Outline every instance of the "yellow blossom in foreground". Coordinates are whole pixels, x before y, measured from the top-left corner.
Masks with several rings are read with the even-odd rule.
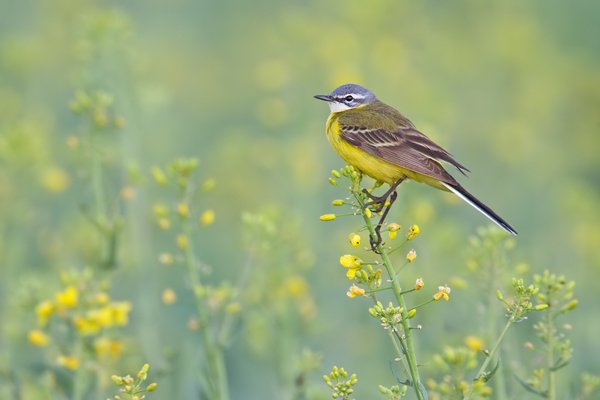
[[[206,226],[210,225],[214,222],[215,218],[215,212],[212,210],[207,210],[201,215],[200,220],[201,225]]]
[[[352,285],[347,293],[347,295],[351,298],[353,298],[358,295],[364,295],[365,291],[364,289],[360,288],[355,285]]]
[[[483,341],[479,338],[472,336],[467,336],[465,339],[465,344],[471,349],[475,351],[478,351],[482,349],[484,345]]]
[[[164,218],[164,217],[158,219],[157,223],[160,228],[164,230],[167,230],[171,227],[170,222],[168,218]]]
[[[180,249],[185,250],[187,249],[188,245],[188,239],[186,235],[182,234],[181,234],[177,236],[177,244]]]
[[[29,332],[28,336],[28,340],[34,345],[40,347],[42,347],[47,346],[50,340],[48,336],[43,332],[40,330],[35,329]]]
[[[410,250],[412,251],[408,252],[407,257],[408,262],[412,263],[417,256],[416,252],[414,250]]]
[[[447,285],[445,286],[440,286],[438,287],[439,291],[433,296],[434,300],[437,301],[441,299],[443,297],[447,302],[449,299],[449,295],[451,290]]]
[[[47,324],[48,318],[51,315],[55,308],[53,303],[49,301],[43,301],[37,305],[35,309],[35,312],[38,318],[38,324],[43,327]]]
[[[423,282],[422,278],[418,278],[416,281],[415,288],[415,290],[420,290],[424,285],[424,280]]]
[[[57,358],[57,363],[61,366],[65,367],[72,370],[76,370],[79,366],[79,360],[74,356],[64,356],[62,355]]]
[[[163,291],[162,295],[162,299],[165,304],[170,305],[175,303],[177,299],[176,293],[171,289],[169,288]]]
[[[348,268],[348,271],[347,275],[349,279],[354,279],[356,272],[362,268],[362,261],[360,258],[349,255],[345,255],[340,258],[340,262],[342,266]]]
[[[358,247],[360,244],[361,239],[360,235],[353,233],[349,236],[350,242],[354,247]]]
[[[78,299],[78,292],[75,286],[69,286],[63,291],[56,294],[57,303],[63,306],[68,307],[75,307],[77,303]]]
[[[413,225],[409,230],[409,231],[407,235],[408,240],[412,240],[413,238],[419,234],[419,228],[417,225]]]
[[[336,215],[334,214],[325,214],[327,215],[322,215],[320,218],[320,220],[325,221],[331,221],[336,219]]]
[[[389,231],[389,236],[391,240],[392,238],[392,240],[396,238],[397,234],[397,232],[395,231]]]

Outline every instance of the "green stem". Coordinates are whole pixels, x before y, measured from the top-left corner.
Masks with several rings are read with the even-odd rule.
[[[388,255],[391,254],[402,247],[403,246],[409,241],[408,239],[408,237],[405,241],[396,247],[388,251]]]
[[[385,288],[375,289],[370,291],[366,291],[365,294],[373,293],[381,291],[393,289],[391,287],[387,287]]]
[[[85,383],[85,372],[82,365],[83,349],[83,345],[81,336],[77,333],[77,337],[74,348],[74,356],[78,361],[80,365],[74,372],[73,393],[73,400],[82,400],[84,395]]]
[[[548,307],[546,311],[547,321],[547,329],[548,339],[547,343],[548,347],[547,352],[548,374],[548,400],[555,400],[556,396],[555,390],[554,373],[551,368],[554,366],[554,331],[553,322],[554,318],[552,314],[552,308]],[[550,299],[551,294],[549,292],[548,295],[549,299],[548,304],[552,304],[552,299]]]
[[[479,370],[475,379],[476,380],[485,372],[488,365],[491,360],[497,351],[502,341],[508,330],[514,321],[512,316],[507,323],[504,329],[497,340],[491,352],[487,356],[484,362]],[[468,400],[472,394],[475,386],[473,383],[463,400]]]
[[[431,300],[425,302],[418,305],[414,307],[412,307],[412,309],[416,309],[420,307],[424,306],[435,301],[436,300],[432,298]]]
[[[420,389],[420,382],[412,335],[410,328],[410,323],[407,317],[408,311],[403,297],[401,288],[397,279],[387,251],[380,243],[377,247],[377,250],[380,254],[392,283],[392,288],[399,306],[402,308],[402,325],[404,329],[404,334],[406,338],[406,346],[405,350],[406,358],[408,362],[411,376],[418,400],[423,400],[424,396]],[[370,233],[371,237],[375,238],[376,236],[374,228],[369,218],[363,214],[363,217]],[[352,191],[360,206],[364,209],[364,203],[360,194],[356,193],[361,191],[354,185]],[[401,244],[398,248],[402,246]]]
[[[187,237],[187,245],[185,249],[185,258],[189,276],[194,294],[196,308],[199,316],[200,328],[202,335],[207,362],[208,378],[212,387],[210,388],[215,394],[214,398],[218,400],[228,400],[228,392],[227,379],[223,356],[222,348],[216,344],[210,334],[209,325],[209,318],[206,305],[200,292],[201,288],[201,282],[199,273],[196,267],[196,261],[195,254],[192,243],[190,239],[192,231],[190,221],[188,217],[182,217],[181,222],[183,234]],[[184,195],[184,201],[186,200]]]

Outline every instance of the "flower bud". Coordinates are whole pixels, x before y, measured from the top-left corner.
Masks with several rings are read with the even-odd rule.
[[[333,185],[337,185],[337,183],[335,179],[331,178],[329,178],[329,182]]]
[[[535,308],[536,311],[540,311],[545,309],[548,308],[548,304],[538,304],[540,305],[536,305]],[[530,302],[529,304],[531,304]]]
[[[373,317],[377,317],[377,313],[375,309],[373,308],[369,308],[369,312]]]
[[[561,313],[565,313],[574,309],[578,304],[578,300],[572,300],[564,306],[560,311]]]
[[[381,385],[379,385],[379,390],[380,390],[382,394],[387,394],[389,390]]]
[[[325,214],[327,215],[323,215],[319,218],[323,221],[331,221],[336,219],[336,215],[334,214]]]
[[[413,309],[408,313],[407,318],[410,319],[414,317],[416,313],[416,309]]]
[[[498,299],[501,301],[503,300],[503,297],[499,289],[496,294]]]
[[[340,206],[344,205],[344,201],[339,199],[338,200],[334,200],[332,203],[332,205],[336,206]]]
[[[149,392],[154,391],[156,389],[157,385],[157,383],[152,383],[149,385],[148,386],[146,390]]]
[[[368,207],[366,210],[365,208],[365,213],[367,217],[367,218],[371,218],[372,214],[370,209]]]
[[[336,178],[340,178],[341,177],[340,173],[336,170],[333,170],[332,173]]]
[[[122,383],[122,378],[116,375],[112,375],[111,377],[112,381],[118,385],[121,385]]]
[[[574,282],[576,281],[573,281],[569,282],[566,286],[566,290],[569,291],[573,289],[576,283]]]

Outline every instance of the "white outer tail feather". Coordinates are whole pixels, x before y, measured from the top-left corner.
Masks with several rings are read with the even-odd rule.
[[[484,210],[461,193],[456,189],[449,185],[444,182],[441,182],[443,185],[455,194],[472,206],[484,215],[501,228],[509,233],[514,235],[514,233],[508,230],[504,227],[495,219]]]

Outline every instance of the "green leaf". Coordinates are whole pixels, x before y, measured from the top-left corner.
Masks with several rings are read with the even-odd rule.
[[[493,370],[488,374],[487,374],[483,380],[483,382],[488,382],[493,376],[497,371],[499,367],[500,363],[500,359],[498,359],[497,363]]]

